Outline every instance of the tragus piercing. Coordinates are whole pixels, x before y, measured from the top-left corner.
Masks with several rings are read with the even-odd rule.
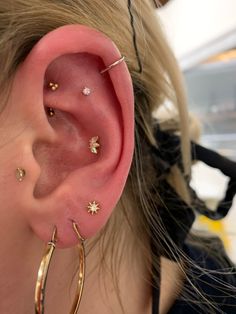
[[[96,154],[98,153],[98,149],[100,146],[99,142],[98,144],[99,137],[97,135],[96,137],[92,137],[89,142],[89,146],[91,153]]]
[[[49,86],[52,91],[56,91],[59,87],[59,84],[50,82],[48,86]]]
[[[87,207],[88,214],[89,212],[92,216],[93,215],[97,214],[100,209],[100,205],[95,201],[90,201]]]
[[[87,87],[84,87],[82,91],[82,94],[85,96],[89,96],[91,93],[91,89]]]
[[[116,66],[123,62],[125,59],[125,58],[123,55],[120,59],[111,64],[106,68],[99,73],[102,74],[103,74],[111,69]]]
[[[16,179],[20,182],[22,182],[24,179],[26,175],[26,171],[22,168],[20,168],[20,167],[16,169],[15,173]]]

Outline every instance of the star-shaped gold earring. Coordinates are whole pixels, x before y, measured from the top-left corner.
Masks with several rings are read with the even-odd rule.
[[[92,201],[91,203],[90,201],[87,207],[88,209],[88,213],[93,214],[91,215],[97,214],[100,209],[100,205],[95,201]]]

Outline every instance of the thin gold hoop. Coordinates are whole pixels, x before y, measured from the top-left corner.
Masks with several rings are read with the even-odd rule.
[[[123,62],[125,59],[125,58],[123,55],[120,59],[111,64],[106,68],[99,73],[102,74],[103,74],[111,69],[116,66]]]
[[[55,226],[51,240],[48,243],[46,248],[45,253],[40,264],[35,290],[35,314],[44,314],[45,295],[47,278],[50,264],[54,251],[56,247],[57,237],[57,230]],[[79,276],[78,280],[77,291],[70,314],[76,314],[79,308],[81,300],[84,285],[85,271],[85,255],[84,240],[81,236],[79,232],[77,224],[73,221],[73,228],[79,240],[80,244],[78,245],[79,251]]]

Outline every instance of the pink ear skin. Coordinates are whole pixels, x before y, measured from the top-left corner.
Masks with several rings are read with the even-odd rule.
[[[19,205],[34,232],[45,242],[49,241],[54,227],[58,229],[58,247],[71,247],[77,243],[77,238],[72,227],[72,220],[78,224],[82,237],[89,238],[96,234],[105,224],[121,196],[128,175],[132,160],[134,145],[134,103],[132,81],[125,61],[101,76],[100,71],[120,58],[121,54],[112,41],[103,34],[91,28],[80,25],[70,25],[59,28],[43,37],[36,45],[18,70],[14,82],[10,102],[11,106],[16,107],[16,112],[23,123],[27,124],[29,131],[24,133],[25,145],[31,148],[31,153],[27,155],[27,165],[32,172],[30,181],[25,180],[24,185],[31,184],[25,191],[21,184],[22,197],[19,201]],[[89,139],[94,136],[99,136],[100,147],[97,155],[92,154],[89,149]],[[87,212],[87,204],[93,201],[98,202],[101,208],[97,215],[92,215]],[[55,108],[55,116],[51,118],[45,115],[45,106]],[[50,81],[59,83],[59,88],[53,92],[47,87]],[[89,97],[83,95],[82,91],[85,86],[91,87],[92,92]]]

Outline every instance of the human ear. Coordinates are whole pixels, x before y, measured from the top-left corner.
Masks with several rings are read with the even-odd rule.
[[[22,132],[14,142],[14,150],[16,146],[20,157],[18,162],[26,169],[26,176],[23,182],[19,183],[20,196],[17,202],[19,207],[34,232],[45,242],[49,240],[55,225],[57,229],[59,247],[68,247],[77,244],[77,239],[72,227],[72,221],[76,222],[83,238],[89,238],[96,234],[104,225],[110,216],[120,197],[127,179],[132,160],[134,144],[134,105],[132,81],[126,63],[122,62],[101,75],[103,69],[121,58],[121,54],[113,42],[102,33],[89,27],[81,25],[68,25],[55,30],[43,37],[36,45],[21,65],[16,73],[8,105],[15,116],[8,115],[9,119],[22,126]],[[96,137],[99,144],[96,155],[89,148],[90,140]],[[99,208],[97,213],[93,215],[88,212],[88,204],[95,202]],[[90,88],[90,95],[86,95],[84,87]]]

